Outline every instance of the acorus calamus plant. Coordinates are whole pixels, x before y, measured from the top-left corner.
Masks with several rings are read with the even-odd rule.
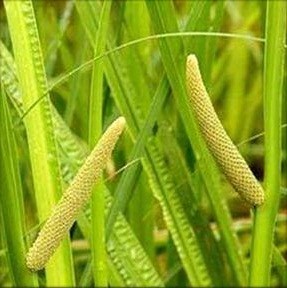
[[[174,0],[110,1],[95,0],[69,1],[4,0],[0,8],[0,119],[0,286],[7,287],[272,287],[287,287],[286,268],[286,208],[287,163],[286,150],[287,114],[286,63],[286,0],[249,1],[178,1]],[[96,144],[107,126],[118,115],[123,115],[115,122],[120,124],[113,137],[117,138],[126,125],[128,131],[113,152],[102,150]]]

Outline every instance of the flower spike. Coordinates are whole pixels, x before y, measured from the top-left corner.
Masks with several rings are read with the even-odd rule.
[[[254,206],[262,205],[264,201],[264,191],[260,184],[255,177],[236,147],[231,140],[224,129],[213,107],[205,87],[203,83],[199,68],[197,59],[195,55],[192,54],[188,56],[186,64],[186,81],[188,94],[190,105],[194,112],[202,134],[207,145],[223,172],[234,188],[247,202]]]
[[[35,271],[42,269],[50,258],[75,221],[81,209],[88,201],[90,197],[94,183],[99,179],[108,159],[109,159],[116,143],[125,126],[125,117],[118,117],[108,128],[102,136],[93,150],[77,173],[68,189],[63,194],[59,202],[39,233],[38,237],[28,252],[26,260],[27,266],[30,270]]]

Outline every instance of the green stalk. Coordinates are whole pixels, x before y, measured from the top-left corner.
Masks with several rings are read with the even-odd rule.
[[[45,221],[59,198],[62,189],[61,180],[61,176],[58,161],[58,157],[55,143],[52,118],[51,117],[51,106],[49,98],[45,97],[42,101],[38,102],[33,112],[29,113],[25,119],[25,124],[29,146],[29,150],[37,208],[40,222]],[[28,108],[47,92],[47,81],[44,69],[42,54],[33,6],[31,1],[4,1],[12,41],[20,87],[22,94],[24,111]],[[47,286],[74,286],[74,277],[69,240],[66,238],[61,245],[46,267],[46,282]]]
[[[254,210],[254,226],[251,255],[251,263],[249,285],[254,286],[268,287],[270,283],[272,247],[275,223],[279,203],[280,193],[281,163],[281,117],[283,86],[285,49],[284,47],[286,35],[286,9],[287,3],[284,1],[267,1],[266,35],[266,39],[264,61],[264,114],[265,136],[265,185],[266,201],[264,205]]]
[[[91,243],[93,259],[93,273],[95,286],[103,287],[107,287],[108,285],[107,260],[105,246],[105,200],[103,179],[100,180],[96,186],[92,194],[92,205],[91,209],[92,217],[91,222],[92,230]],[[103,87],[103,80],[104,76],[103,65],[103,60],[94,63],[92,73],[91,90],[89,108],[89,147],[92,149],[96,142],[100,137],[102,132],[102,125]],[[109,19],[112,1],[105,1],[103,4],[100,17],[99,25],[96,37],[96,41],[94,53],[95,57],[100,54],[104,53],[105,49],[109,23]]]
[[[1,189],[0,198],[0,205],[3,218],[3,227],[6,240],[7,250],[7,255],[12,282],[12,286],[24,287],[22,286],[37,287],[37,278],[28,271],[25,262],[25,257],[26,249],[24,241],[25,230],[24,221],[23,197],[17,155],[17,149],[13,131],[11,117],[4,92],[2,90],[2,94],[0,98],[0,129],[1,133],[0,142],[0,185]]]

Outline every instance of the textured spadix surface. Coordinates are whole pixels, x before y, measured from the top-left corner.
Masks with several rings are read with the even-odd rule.
[[[196,56],[192,54],[188,56],[186,66],[186,77],[189,100],[198,122],[201,131],[209,149],[229,181],[237,192],[248,202],[252,205],[261,205],[264,201],[264,192],[260,184],[255,177],[236,147],[231,140],[224,129],[213,107],[205,87],[203,83]]]
[[[117,141],[125,126],[125,119],[122,117],[118,117],[108,128],[101,138],[76,175],[68,189],[64,193],[59,202],[54,209],[51,215],[45,223],[32,247],[30,249],[27,255],[27,267],[32,270],[35,271],[42,269],[54,252],[73,224],[82,207],[85,205],[90,198],[93,186],[100,176],[104,167],[112,152]]]

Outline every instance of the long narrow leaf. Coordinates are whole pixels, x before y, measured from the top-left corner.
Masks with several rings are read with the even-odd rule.
[[[102,178],[93,190],[92,197],[92,203],[91,207],[92,211],[92,216],[91,220],[92,224],[92,239],[91,237],[92,250],[93,268],[94,282],[96,286],[104,287],[108,285],[107,269],[105,245],[105,220],[104,213],[105,209],[104,188]],[[103,60],[98,62],[94,62],[92,73],[91,92],[89,102],[89,145],[91,149],[101,134],[102,129],[103,91],[103,80],[104,76],[103,65]],[[106,36],[108,32],[110,13],[112,1],[105,1],[102,6],[98,29],[96,37],[96,45],[94,51],[95,56],[102,54],[105,50],[106,42]]]
[[[58,199],[62,189],[60,172],[58,162],[58,157],[55,144],[53,128],[51,117],[49,98],[45,98],[26,119],[25,124],[27,131],[33,176],[33,180],[40,221],[44,221]],[[27,108],[45,93],[47,85],[37,28],[33,7],[31,1],[5,1],[5,7],[9,25],[9,29],[13,45],[17,68],[17,72],[21,89],[23,96],[23,108]],[[69,245],[69,240],[66,238],[60,248],[53,258],[53,260],[46,270],[47,274],[47,285],[51,286],[60,285],[74,285],[74,275],[71,258],[71,253]]]

